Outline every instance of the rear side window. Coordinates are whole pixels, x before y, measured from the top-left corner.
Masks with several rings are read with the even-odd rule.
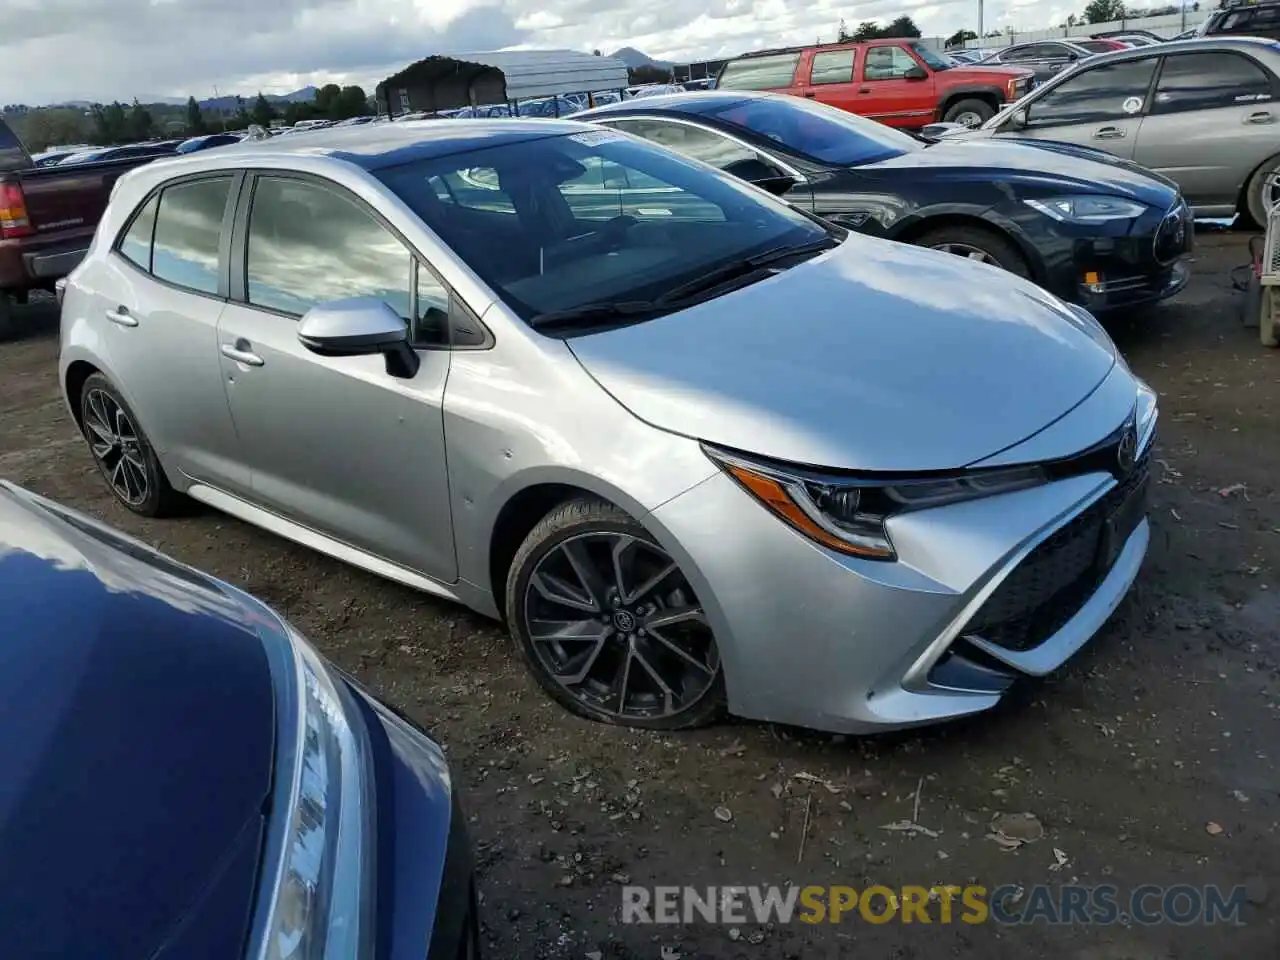
[[[1075,72],[1029,106],[1029,122],[1035,127],[1114,120],[1139,115],[1145,103],[1158,58],[1153,56],[1145,59],[1124,61]]]
[[[294,178],[258,177],[250,210],[246,264],[249,304],[298,316],[320,303],[350,298],[372,296],[384,301],[409,323],[410,319],[412,257],[401,241],[354,200],[314,183]]]
[[[725,68],[718,84],[718,89],[765,90],[792,86],[799,59],[799,53],[746,58],[730,62]]]
[[[157,209],[159,202],[159,195],[152,196],[137,214],[126,232],[122,237],[119,244],[119,251],[126,258],[144,271],[151,272],[152,243]]]
[[[811,84],[816,85],[852,82],[855,50],[851,49],[817,53],[813,57],[811,76]]]
[[[218,294],[219,256],[222,224],[232,181],[231,177],[181,183],[165,188],[160,195],[155,223],[151,270],[154,276],[179,286],[203,293]]]
[[[1233,53],[1208,52],[1173,55],[1166,58],[1154,99],[1152,113],[1163,114],[1236,106],[1271,99],[1272,90],[1270,78],[1263,70],[1247,57]]]

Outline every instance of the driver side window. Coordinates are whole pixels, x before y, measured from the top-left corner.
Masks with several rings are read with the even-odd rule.
[[[868,81],[902,79],[913,68],[919,65],[901,46],[875,46],[868,50],[864,59],[864,79]]]
[[[1146,105],[1150,86],[1155,70],[1157,57],[1102,65],[1075,73],[1029,105],[1027,114],[1029,127],[1043,127],[1109,121],[1139,116]]]

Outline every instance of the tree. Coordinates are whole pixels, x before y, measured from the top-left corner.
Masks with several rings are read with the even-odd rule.
[[[1123,20],[1126,15],[1123,0],[1092,0],[1084,9],[1083,16],[1086,23],[1095,24]]]
[[[601,50],[597,48],[592,50],[592,55],[597,57],[602,56]]]
[[[350,85],[342,88],[337,101],[337,119],[344,119],[367,115],[370,111],[367,97],[363,89],[357,85]]]
[[[922,32],[909,15],[903,15],[894,19],[882,33],[881,37],[892,38],[921,38]]]
[[[96,145],[111,145],[123,142],[128,136],[127,128],[128,124],[124,105],[116,101],[108,105],[94,104],[90,111],[93,127],[90,138]]]
[[[958,47],[962,47],[967,41],[979,39],[977,35],[974,31],[963,29],[958,31],[946,39],[943,46],[947,48]]]
[[[861,21],[848,39],[860,41],[879,38],[881,35],[881,28],[876,21]]]
[[[333,119],[340,119],[336,114],[338,102],[341,96],[341,89],[337,84],[329,83],[319,88],[316,93],[314,101],[315,108],[320,115]]]
[[[204,134],[207,130],[201,108],[194,96],[190,96],[186,106],[186,130],[189,135],[194,136]]]
[[[877,21],[861,21],[850,35],[842,20],[840,30],[842,40],[866,40],[886,38],[920,38],[922,34],[919,28],[908,14],[897,17],[886,26],[882,27]]]
[[[15,133],[33,154],[52,147],[84,143],[90,136],[89,124],[83,111],[75,108],[35,108],[19,111],[6,108],[4,112],[7,120]]]
[[[844,18],[840,18],[837,30],[837,42],[846,42],[852,39],[852,35],[848,30],[846,22]]]
[[[127,138],[136,141],[142,141],[150,139],[155,135],[155,130],[153,118],[149,110],[135,98],[129,112],[127,124]]]
[[[265,128],[269,127],[272,121],[276,116],[276,111],[260,90],[258,94],[251,112],[252,122]]]

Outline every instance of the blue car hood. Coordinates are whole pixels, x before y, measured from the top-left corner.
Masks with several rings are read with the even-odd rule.
[[[94,957],[128,960],[161,957],[236,957],[242,954],[256,882],[264,805],[271,786],[275,725],[272,681],[264,648],[251,615],[212,582],[82,517],[0,483],[0,605],[5,625],[0,645],[0,939],[5,956]]]

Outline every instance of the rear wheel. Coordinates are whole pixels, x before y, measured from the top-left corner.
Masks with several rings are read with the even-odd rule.
[[[1280,202],[1280,154],[1265,161],[1253,175],[1246,186],[1244,201],[1244,211],[1252,220],[1256,226],[1265,227],[1268,219],[1268,212],[1270,208]]]
[[[0,341],[8,339],[17,332],[17,321],[15,315],[15,299],[9,294],[0,290]]]
[[[180,496],[171,487],[146,436],[138,425],[137,419],[118,391],[104,375],[96,373],[89,376],[82,387],[80,401],[82,429],[94,460],[117,500],[130,510],[143,516],[156,517],[175,512]]]
[[[677,563],[628,514],[602,500],[583,497],[558,506],[532,530],[514,558],[505,591],[508,624],[534,677],[557,702],[574,712],[593,720],[650,729],[684,729],[713,721],[723,710],[724,692],[718,649],[700,602]]]
[[[1024,257],[1009,239],[995,231],[978,226],[957,225],[934,228],[914,239],[915,244],[996,266],[1023,278],[1030,277],[1030,270]]]
[[[978,99],[961,99],[948,108],[943,117],[944,122],[958,123],[973,129],[979,127],[995,114],[995,110],[989,103]]]

